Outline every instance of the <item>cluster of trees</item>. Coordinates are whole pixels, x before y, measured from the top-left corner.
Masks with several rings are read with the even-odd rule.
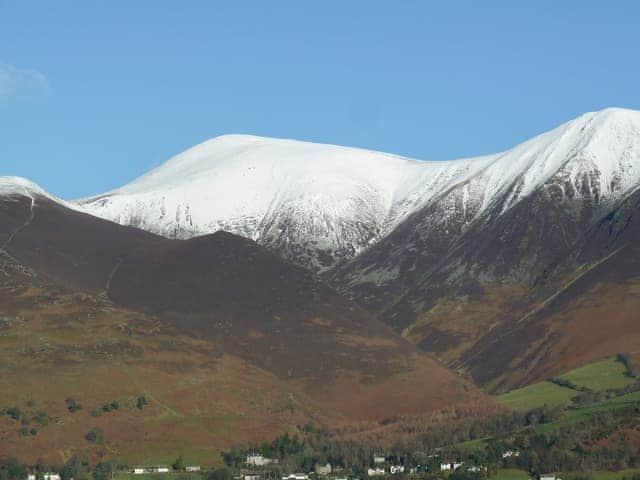
[[[393,445],[378,445],[335,437],[322,430],[301,429],[302,437],[284,435],[269,443],[234,447],[222,455],[229,468],[239,468],[245,461],[247,453],[258,452],[266,456],[279,459],[279,465],[272,468],[281,471],[310,471],[315,463],[329,462],[335,467],[341,467],[361,476],[372,464],[373,455],[382,452],[393,463],[408,466],[421,466],[421,474],[425,479],[439,471],[440,461],[463,460],[466,466],[480,467],[475,471],[460,469],[451,479],[483,479],[500,467],[516,467],[532,473],[559,471],[605,471],[640,467],[640,454],[624,436],[617,439],[615,445],[598,447],[601,443],[606,444],[611,433],[640,428],[640,405],[590,415],[580,422],[550,429],[536,428],[541,425],[557,422],[566,413],[562,407],[544,407],[525,412],[500,413],[487,418],[468,418],[434,425],[411,436],[404,436]],[[484,448],[471,452],[456,447],[460,443],[487,438],[483,442]],[[519,451],[519,455],[503,458],[503,453],[509,450]]]
[[[120,409],[120,404],[118,400],[114,400],[109,403],[103,405],[92,410],[91,415],[95,417],[99,417],[105,413],[116,411]],[[143,410],[149,403],[147,399],[143,394],[135,399],[135,407],[140,410]]]
[[[80,410],[82,409],[82,405],[77,402],[74,398],[70,397],[65,400],[67,407],[68,411],[71,413],[75,413]]]
[[[617,360],[625,365],[627,376],[634,378],[638,378],[638,372],[637,368],[635,364],[628,353],[621,353],[617,355]]]
[[[306,446],[306,442],[300,439],[297,435],[291,436],[287,433],[278,437],[270,443],[266,441],[259,445],[254,443],[244,445],[234,446],[229,450],[222,453],[223,460],[227,466],[234,468],[238,468],[243,465],[249,453],[259,453],[266,457],[284,460],[288,457],[299,455],[303,452]]]
[[[86,433],[85,438],[88,442],[95,443],[103,443],[104,441],[104,435],[102,429],[98,427],[95,427],[91,429]]]
[[[592,392],[589,388],[575,384],[573,381],[559,377],[552,377],[549,381],[558,385],[559,386],[567,388],[581,392]]]
[[[613,432],[622,431],[626,428],[634,428],[638,426],[638,418],[640,411],[636,406],[613,412],[604,412],[594,415],[586,421],[543,433],[533,431],[523,432],[515,437],[515,445],[522,453],[514,462],[519,467],[533,472],[564,471],[609,471],[640,467],[640,454],[624,435],[617,439],[614,444],[606,441]],[[600,441],[604,446],[598,447]]]
[[[24,480],[27,476],[28,471],[26,466],[12,459],[0,461],[0,480]]]
[[[148,401],[145,396],[139,396],[136,400],[136,407],[140,410],[144,409],[144,407],[148,405]]]
[[[118,410],[120,407],[119,401],[115,400],[111,402],[103,405],[103,406],[95,408],[96,409],[92,410],[91,415],[95,417],[101,416],[102,414],[107,413]]]
[[[117,461],[101,462],[96,465],[92,468],[85,457],[78,455],[74,455],[61,467],[53,467],[40,462],[36,464],[34,469],[36,473],[37,478],[41,479],[46,471],[58,471],[63,480],[90,480],[111,480],[116,471],[122,467]],[[7,460],[0,460],[0,480],[24,480],[27,476],[29,472],[28,466],[13,459]]]
[[[45,426],[49,423],[50,418],[46,412],[42,410],[39,410],[31,416],[26,412],[22,411],[17,405],[3,409],[0,413],[6,415],[16,422],[20,422],[21,427],[19,428],[19,432],[24,436],[34,436],[38,434],[39,430],[37,427],[41,427]],[[35,402],[29,402],[31,406],[35,406]],[[35,423],[38,425],[33,425]]]

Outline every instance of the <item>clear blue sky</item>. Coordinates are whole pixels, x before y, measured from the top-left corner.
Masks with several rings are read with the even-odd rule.
[[[159,1],[64,1],[0,0],[0,174],[27,176],[65,199],[100,192],[121,185],[193,144],[224,133],[248,133],[364,147],[426,159],[447,159],[500,151],[582,113],[611,106],[640,109],[640,2],[632,1],[488,1],[278,1]]]

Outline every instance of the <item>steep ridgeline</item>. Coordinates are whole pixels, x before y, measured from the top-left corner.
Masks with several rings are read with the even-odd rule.
[[[134,228],[122,226],[72,209],[23,180],[0,178],[5,193],[0,195],[0,247],[11,258],[52,282],[65,288],[105,298],[121,308],[158,318],[179,332],[212,342],[222,350],[290,384],[312,398],[324,409],[347,420],[379,419],[390,414],[420,414],[461,402],[485,402],[486,398],[468,383],[434,361],[373,316],[320,281],[311,272],[284,260],[248,239],[224,232],[183,240],[169,239]]]
[[[555,365],[575,366],[577,346],[561,354],[552,350],[561,344],[561,334],[542,335],[550,329],[540,326],[535,313],[551,304],[557,289],[567,288],[590,267],[576,252],[590,230],[629,199],[640,183],[640,111],[609,109],[584,115],[505,152],[489,156],[445,162],[423,162],[358,149],[243,136],[222,136],[189,150],[132,183],[113,192],[77,202],[77,207],[102,217],[171,237],[184,238],[223,229],[253,239],[285,258],[322,274],[323,278],[425,350],[472,374],[477,381],[494,388],[528,381],[553,370]],[[516,341],[500,341],[495,332],[511,323],[538,325]],[[498,360],[492,368],[485,368],[487,345]],[[611,329],[610,351],[619,339]],[[545,337],[544,346],[534,351],[533,344]],[[528,368],[524,359],[536,362],[536,369]],[[589,262],[604,261],[596,255]]]
[[[640,182],[640,112],[613,109],[585,115],[494,158],[484,170],[435,197],[395,229],[390,235],[361,255],[328,274],[331,282],[382,318],[415,343],[472,374],[477,381],[494,388],[533,381],[565,367],[619,351],[622,346],[640,348],[640,326],[621,318],[628,328],[606,329],[609,319],[606,315],[571,330],[546,321],[559,305],[556,292],[572,288],[574,302],[590,301],[593,291],[575,290],[575,283],[613,253],[606,245],[612,232],[592,237],[592,230],[633,199]],[[628,244],[639,241],[638,231],[618,226]],[[613,297],[599,296],[599,302],[615,309]],[[596,338],[608,348],[587,349]],[[630,262],[627,268],[640,275],[634,262]],[[591,252],[588,257],[579,253],[586,249]],[[617,281],[613,272],[608,282]],[[505,334],[515,328],[517,335]]]

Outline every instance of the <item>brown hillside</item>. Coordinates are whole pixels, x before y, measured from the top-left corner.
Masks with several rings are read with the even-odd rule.
[[[12,320],[2,338],[7,371],[0,406],[23,405],[37,392],[37,404],[48,401],[65,428],[33,437],[21,435],[8,418],[2,419],[7,448],[14,452],[29,444],[42,453],[47,443],[59,445],[63,456],[84,443],[82,432],[93,423],[103,424],[108,448],[131,458],[140,454],[139,435],[149,435],[149,458],[174,449],[175,443],[194,437],[194,449],[219,448],[239,439],[269,436],[311,417],[336,425],[397,415],[427,413],[451,405],[469,403],[481,405],[492,403],[468,383],[421,353],[387,327],[300,268],[283,261],[248,240],[222,233],[185,241],[170,240],[80,214],[38,197],[32,212],[25,200],[0,201],[6,252],[13,258],[14,270],[5,277],[10,283],[23,278],[16,272],[28,265],[24,287],[7,284],[0,299],[4,309],[13,308]],[[67,419],[62,401],[68,396],[84,397],[84,404],[97,404],[115,396],[129,403],[138,390],[147,391],[156,398],[154,419],[140,417],[134,409],[122,418],[123,423],[94,420],[86,410]],[[60,308],[41,288],[83,292],[53,319],[47,317]],[[82,306],[83,298],[100,303],[96,310],[73,311]],[[30,285],[36,277],[45,287]],[[47,391],[56,392],[49,401]],[[77,430],[66,431],[77,423]]]
[[[33,464],[39,457],[54,464],[61,464],[74,452],[85,452],[95,460],[104,455],[132,462],[168,462],[180,452],[192,460],[209,464],[219,460],[219,450],[237,442],[256,441],[285,432],[310,419],[317,422],[333,422],[332,417],[290,382],[284,382],[274,375],[222,350],[219,344],[182,334],[153,317],[117,307],[104,298],[71,292],[45,282],[1,255],[2,272],[10,274],[0,276],[0,303],[3,311],[0,326],[0,411],[16,406],[24,413],[17,422],[4,413],[0,418],[0,457],[18,457]],[[94,444],[85,440],[86,433],[96,426],[104,431],[104,442]],[[68,409],[66,398],[72,398],[83,407],[73,414]],[[117,410],[102,413],[101,407],[114,401],[120,403]],[[148,405],[141,409],[136,406],[140,395],[147,399]],[[101,415],[91,413],[97,409]]]

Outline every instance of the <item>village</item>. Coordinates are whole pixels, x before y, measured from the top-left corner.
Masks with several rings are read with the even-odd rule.
[[[248,453],[241,468],[233,473],[226,468],[216,469],[208,469],[196,464],[184,464],[180,458],[172,465],[138,466],[122,468],[113,468],[104,480],[114,480],[118,478],[165,479],[170,478],[183,479],[231,480],[362,480],[362,477],[369,478],[380,477],[445,479],[452,478],[486,478],[487,466],[469,465],[462,461],[439,461],[428,466],[399,464],[382,454],[374,454],[371,459],[371,465],[361,476],[338,466],[333,466],[329,463],[316,463],[310,472],[282,472],[278,458],[270,458],[258,453]],[[29,472],[24,480],[74,480],[74,478],[60,472],[49,471],[38,474]],[[541,474],[530,478],[538,480],[563,480],[554,474]],[[519,451],[507,450],[502,455],[505,460],[519,456]],[[192,478],[183,474],[192,474]]]

